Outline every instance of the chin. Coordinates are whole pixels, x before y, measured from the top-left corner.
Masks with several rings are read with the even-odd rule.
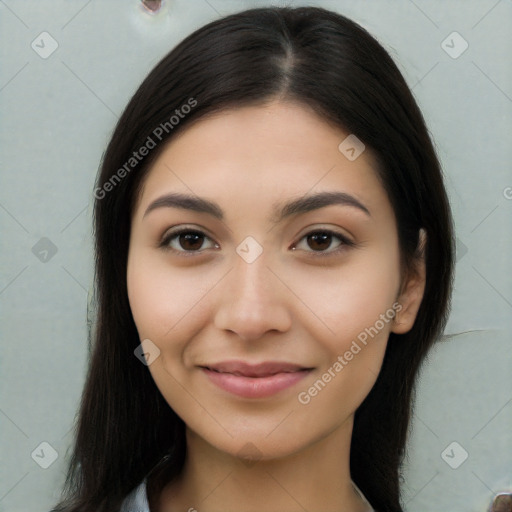
[[[212,435],[211,429],[204,433],[195,431],[193,435],[201,437],[204,442],[216,449],[229,455],[240,459],[248,463],[254,463],[260,461],[267,461],[286,457],[294,454],[300,451],[312,442],[312,440],[298,438],[290,433],[283,431],[280,436],[277,432],[269,434],[272,430],[265,427],[257,428],[254,427],[246,429],[242,432],[238,432],[228,429],[232,436],[223,431],[222,435]]]

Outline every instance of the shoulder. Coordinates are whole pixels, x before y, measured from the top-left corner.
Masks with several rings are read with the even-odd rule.
[[[125,499],[121,507],[120,512],[150,512],[147,498],[146,487],[146,481],[144,480],[141,484],[130,493]]]

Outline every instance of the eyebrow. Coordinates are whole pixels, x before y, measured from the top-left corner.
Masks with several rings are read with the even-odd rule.
[[[342,192],[322,192],[311,195],[302,197],[284,204],[274,204],[273,209],[274,213],[271,219],[276,224],[293,215],[304,213],[332,205],[348,206],[358,209],[371,217],[371,214],[368,208],[352,195]],[[153,210],[164,207],[169,208],[176,208],[194,211],[211,215],[215,218],[220,220],[224,220],[224,213],[218,204],[212,201],[196,196],[179,193],[170,193],[158,198],[149,205],[144,214],[143,218],[147,216]]]

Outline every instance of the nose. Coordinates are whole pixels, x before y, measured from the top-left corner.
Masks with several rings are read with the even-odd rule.
[[[266,258],[262,255],[254,261],[250,263],[239,257],[235,258],[234,266],[223,281],[223,285],[217,290],[217,307],[215,311],[214,321],[216,328],[233,332],[241,339],[245,341],[254,341],[264,337],[266,333],[272,332],[276,333],[287,331],[291,326],[291,313],[289,307],[290,293],[277,277],[274,269],[269,268]]]

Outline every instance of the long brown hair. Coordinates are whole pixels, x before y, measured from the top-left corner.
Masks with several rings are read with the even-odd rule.
[[[358,137],[377,154],[380,166],[377,170],[396,215],[402,260],[408,270],[414,265],[420,227],[426,231],[426,288],[413,330],[401,336],[391,333],[382,368],[374,387],[355,413],[350,462],[351,477],[378,511],[401,512],[399,483],[401,463],[408,433],[415,380],[423,358],[442,331],[447,320],[453,275],[453,236],[452,219],[439,163],[420,111],[401,73],[383,47],[359,25],[340,15],[321,8],[272,8],[246,10],[215,21],[193,32],[160,61],[139,87],[121,116],[104,155],[95,190],[96,323],[92,337],[91,358],[76,425],[76,434],[62,501],[53,512],[113,512],[119,510],[122,500],[151,472],[151,491],[156,493],[182,470],[186,452],[183,422],[166,403],[145,366],[133,354],[140,342],[129,306],[126,283],[127,260],[131,213],[138,187],[160,151],[174,135],[207,114],[238,106],[257,105],[280,96],[313,107],[320,115]],[[146,144],[150,136],[158,145],[134,165],[126,166],[134,151]],[[182,105],[192,105],[191,99],[196,102],[176,123],[169,120]]]

